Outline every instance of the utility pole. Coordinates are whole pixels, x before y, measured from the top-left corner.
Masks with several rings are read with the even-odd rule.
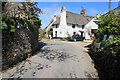
[[[120,0],[118,3],[118,7],[120,7]]]
[[[109,12],[111,9],[111,0],[109,0]]]

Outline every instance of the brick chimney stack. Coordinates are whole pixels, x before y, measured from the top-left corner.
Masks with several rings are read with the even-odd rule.
[[[66,11],[66,8],[63,3],[62,6],[61,12]]]
[[[82,6],[81,9],[81,13],[79,14],[84,15],[85,15],[86,11]]]

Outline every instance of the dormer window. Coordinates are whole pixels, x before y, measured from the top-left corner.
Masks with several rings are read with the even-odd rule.
[[[75,28],[75,24],[72,24],[72,28]]]

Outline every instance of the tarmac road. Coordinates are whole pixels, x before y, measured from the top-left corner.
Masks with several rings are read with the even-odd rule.
[[[84,46],[86,46],[90,44],[91,43],[74,42],[61,41],[47,40],[43,40],[40,42],[44,45],[43,46],[41,50],[37,55],[33,56],[20,64],[11,69],[8,70],[3,73],[2,72],[3,78],[98,78],[98,74],[96,69],[94,68],[94,64],[91,59],[87,52],[87,47]]]

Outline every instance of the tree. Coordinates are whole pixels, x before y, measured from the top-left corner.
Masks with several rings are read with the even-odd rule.
[[[39,13],[42,13],[42,10],[37,7],[37,2],[20,2],[22,5],[22,7],[19,7],[18,10],[20,10],[20,11],[25,13],[25,15],[27,15],[29,19],[35,18],[39,16]]]

